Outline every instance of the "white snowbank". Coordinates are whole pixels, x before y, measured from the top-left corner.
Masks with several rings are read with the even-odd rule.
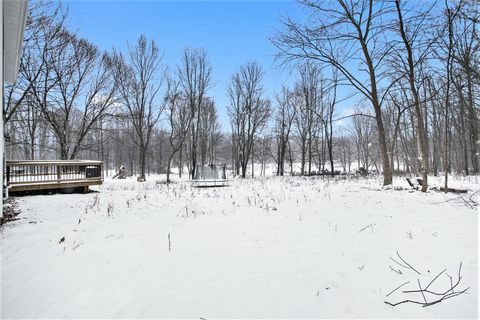
[[[211,318],[251,317],[300,318],[337,317],[427,318],[432,317],[473,318],[478,317],[478,245],[478,211],[469,207],[459,196],[434,192],[424,193],[381,188],[378,179],[337,181],[315,177],[277,177],[249,180],[233,180],[228,188],[194,189],[186,181],[167,185],[154,183],[160,178],[151,176],[147,182],[139,183],[134,180],[107,180],[98,193],[20,197],[21,220],[5,225],[2,234],[2,318],[126,318],[166,317]],[[425,287],[443,268],[454,278],[462,261],[462,278],[458,290],[470,287],[469,292],[427,308],[409,303],[393,307],[383,303],[407,299],[424,300],[419,294],[404,294],[400,290],[416,290],[418,278]],[[478,190],[478,177],[453,179],[450,185]],[[397,250],[421,275],[395,264],[389,257],[396,258]],[[450,282],[442,277],[435,284],[435,290],[449,289]],[[411,283],[385,298],[389,292],[407,280]],[[407,187],[405,179],[396,179],[395,186]],[[402,270],[402,275],[392,271],[390,266]],[[432,182],[441,185],[441,179],[432,178]]]

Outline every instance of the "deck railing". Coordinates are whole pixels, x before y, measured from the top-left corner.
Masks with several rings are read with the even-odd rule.
[[[13,187],[22,185],[22,189],[27,190],[30,185],[36,189],[40,189],[40,185],[47,185],[51,188],[56,185],[58,187],[66,187],[70,184],[81,182],[85,185],[91,184],[97,184],[103,180],[102,173],[102,161],[78,160],[62,160],[40,161],[37,160],[33,161],[7,161],[5,176],[7,186]]]

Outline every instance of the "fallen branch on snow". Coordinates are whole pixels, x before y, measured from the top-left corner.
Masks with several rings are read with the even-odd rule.
[[[366,229],[369,228],[371,228],[372,233],[374,233],[374,229],[372,224],[369,224],[363,228],[357,232],[360,233]]]
[[[470,287],[459,291],[455,291],[455,288],[459,285],[462,278],[461,274],[462,262],[460,262],[458,274],[458,279],[454,286],[452,277],[446,274],[450,280],[450,288],[447,290],[441,293],[429,290],[428,289],[441,275],[445,273],[446,269],[445,269],[435,276],[425,288],[422,288],[419,278],[417,281],[419,289],[417,290],[408,290],[401,292],[409,294],[414,293],[421,293],[424,302],[415,300],[407,299],[394,303],[387,301],[383,302],[389,305],[396,306],[405,303],[410,303],[419,304],[423,307],[428,307],[434,305],[443,301],[462,294],[467,292],[470,288]],[[408,281],[397,287],[385,296],[387,297],[400,288],[409,283]],[[432,301],[428,301],[426,294],[427,294],[439,297]]]

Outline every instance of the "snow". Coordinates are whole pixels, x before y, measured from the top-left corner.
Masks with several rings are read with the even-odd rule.
[[[321,317],[380,318],[478,318],[478,209],[467,205],[468,197],[478,190],[478,177],[451,177],[450,186],[471,189],[464,199],[455,194],[411,192],[405,179],[395,179],[393,188],[382,188],[380,178],[335,180],[319,177],[271,177],[230,181],[230,187],[202,189],[193,188],[185,180],[169,185],[156,182],[166,178],[151,175],[145,183],[136,182],[134,178],[123,180],[106,180],[97,193],[18,197],[22,218],[3,227],[2,235],[1,318],[201,318],[316,318]],[[416,290],[418,278],[424,286],[444,269],[455,279],[461,261],[462,277],[458,290],[470,287],[469,292],[427,308],[409,303],[393,307],[383,303],[408,299],[423,300],[416,294],[404,294],[400,290]],[[397,265],[390,258],[397,259],[396,251],[422,275]],[[433,288],[439,291],[449,288],[449,280],[441,276]],[[389,292],[407,280],[411,283],[385,298]],[[430,181],[440,186],[443,179],[431,177]],[[402,275],[392,271],[389,266],[402,270]]]

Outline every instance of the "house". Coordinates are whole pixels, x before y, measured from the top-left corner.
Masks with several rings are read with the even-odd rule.
[[[4,155],[4,137],[3,109],[4,97],[3,90],[5,81],[11,83],[16,81],[19,68],[23,38],[23,34],[27,16],[27,12],[28,0],[2,0],[0,4],[0,14],[1,18],[0,31],[2,35],[2,41],[0,41],[1,50],[0,69],[1,78],[0,95],[2,98],[2,113],[0,129],[0,153],[3,157],[0,165],[0,169],[2,173],[2,196],[4,189],[4,183],[3,179],[4,165],[5,160]]]

